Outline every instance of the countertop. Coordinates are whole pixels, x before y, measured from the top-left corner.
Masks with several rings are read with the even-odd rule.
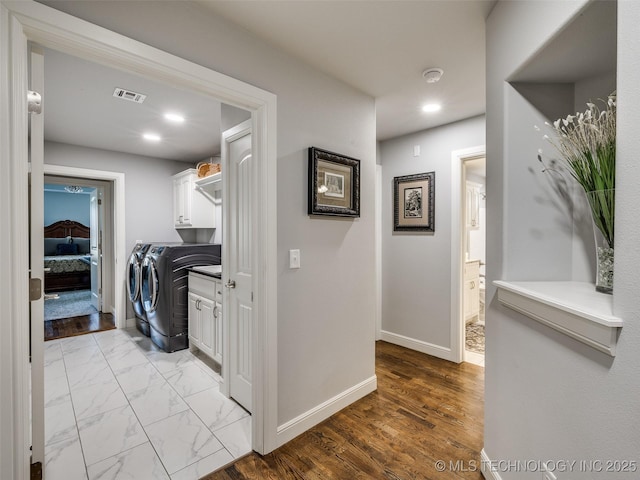
[[[200,266],[190,267],[188,270],[196,273],[215,278],[221,279],[222,267],[221,265],[208,265],[206,266]]]

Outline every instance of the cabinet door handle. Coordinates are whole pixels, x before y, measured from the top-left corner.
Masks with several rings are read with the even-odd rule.
[[[195,305],[197,310],[200,310],[200,300],[198,299],[197,298],[196,303]]]
[[[474,289],[475,287],[475,283],[473,280],[471,283],[471,289]]]
[[[217,321],[218,317],[218,310],[217,306],[218,305],[214,306],[213,315],[213,316]]]

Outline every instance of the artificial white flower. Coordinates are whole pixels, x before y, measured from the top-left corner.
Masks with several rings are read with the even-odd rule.
[[[617,100],[615,92],[601,103],[607,106],[602,110],[594,103],[588,102],[585,111],[553,121],[553,127],[546,123],[550,127],[554,128],[554,134],[542,136],[556,148],[564,161],[564,167],[582,187],[588,195],[592,192],[607,192],[590,201],[590,205],[594,222],[612,248],[614,243],[614,196],[615,182],[616,130],[616,108]]]

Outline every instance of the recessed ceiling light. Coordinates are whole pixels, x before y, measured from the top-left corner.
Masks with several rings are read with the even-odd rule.
[[[181,115],[174,113],[164,113],[164,118],[168,121],[175,123],[183,123],[186,119]]]
[[[426,113],[433,113],[441,110],[441,104],[431,103],[430,104],[426,104],[422,106],[422,111]]]
[[[143,136],[144,139],[151,142],[159,142],[161,139],[160,135],[153,133],[144,133]]]

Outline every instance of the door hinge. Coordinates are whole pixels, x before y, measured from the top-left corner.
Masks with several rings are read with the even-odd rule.
[[[43,476],[42,475],[42,464],[41,462],[37,462],[32,464],[31,463],[30,474],[30,480],[42,480]]]
[[[251,292],[251,300],[253,303],[254,296],[253,292]]]
[[[29,297],[30,301],[35,301],[40,299],[42,295],[42,282],[40,278],[29,278]]]
[[[42,111],[42,97],[40,93],[33,91],[29,90],[27,95],[28,105],[28,112],[31,113],[40,114]]]

